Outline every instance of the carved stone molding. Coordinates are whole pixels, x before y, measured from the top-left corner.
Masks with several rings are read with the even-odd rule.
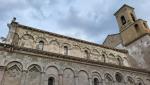
[[[4,71],[5,70],[5,66],[0,66],[0,71]]]

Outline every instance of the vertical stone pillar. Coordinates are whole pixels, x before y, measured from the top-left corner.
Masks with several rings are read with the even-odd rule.
[[[27,72],[28,71],[24,70],[22,72],[21,82],[20,85],[25,85],[26,84],[26,80]]]
[[[119,85],[119,83],[115,81],[113,81],[113,85]]]
[[[79,76],[75,75],[75,85],[78,85],[79,84],[78,77]]]
[[[8,24],[9,30],[8,37],[6,42],[7,44],[11,44],[13,41],[16,30],[18,23],[14,22],[10,23],[12,24]]]
[[[61,74],[63,73],[59,74],[59,85],[63,85],[63,74]]]
[[[109,82],[109,85],[111,83],[113,85],[117,85],[115,81],[111,81],[113,82]]]
[[[92,78],[90,77],[88,78],[89,82],[89,85],[92,85]]]
[[[124,85],[127,85],[127,82],[124,81]]]
[[[103,85],[103,79],[101,79],[101,82],[100,80],[99,85]]]
[[[107,85],[105,83],[105,79],[102,79],[102,85]]]
[[[2,85],[3,80],[4,76],[5,68],[4,66],[0,66],[0,85]]]
[[[45,72],[41,72],[41,78],[40,85],[44,85],[44,80]]]

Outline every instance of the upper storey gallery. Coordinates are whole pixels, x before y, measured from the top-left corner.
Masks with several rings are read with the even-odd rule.
[[[72,56],[75,57],[88,59],[102,62],[109,63],[113,64],[126,66],[130,66],[127,60],[126,52],[125,50],[121,50],[105,47],[101,45],[77,39],[61,35],[37,29],[19,24],[18,22],[12,21],[9,25],[8,23],[9,31],[6,42],[7,44],[11,44],[16,46],[28,48],[35,49],[39,50],[44,51],[55,53]]]

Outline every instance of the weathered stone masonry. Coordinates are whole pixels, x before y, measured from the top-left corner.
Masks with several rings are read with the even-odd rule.
[[[142,82],[143,82],[148,85],[149,83],[148,78],[149,80],[149,72],[144,70],[132,68],[121,66],[103,63],[99,62],[75,57],[60,55],[61,54],[49,53],[45,52],[45,53],[35,49],[24,48],[18,47],[14,47],[10,45],[5,44],[1,44],[1,53],[0,51],[1,57],[0,56],[1,66],[1,76],[3,76],[1,79],[1,84],[4,85],[10,85],[8,84],[15,85],[48,85],[48,78],[53,77],[55,80],[55,85],[93,85],[93,82],[94,78],[97,78],[99,82],[98,81],[98,85],[126,85],[130,85],[129,82],[128,78],[133,80],[135,83]],[[120,83],[117,82],[116,77],[116,73],[121,74],[122,78]]]

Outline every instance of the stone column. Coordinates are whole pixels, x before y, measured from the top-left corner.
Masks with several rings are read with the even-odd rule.
[[[127,82],[124,81],[124,85],[127,85]]]
[[[79,84],[78,80],[78,76],[76,74],[75,77],[75,85],[78,85]]]
[[[113,80],[112,85],[119,85],[119,83],[115,81],[114,82]]]
[[[41,80],[40,85],[44,85],[44,78],[45,72],[41,72]]]
[[[102,85],[107,85],[105,83],[105,79],[102,79]]]
[[[63,74],[59,74],[59,85],[63,85]]]
[[[88,78],[89,82],[89,85],[92,85],[92,78],[90,77]]]
[[[115,81],[113,81],[113,85],[119,85],[119,83]]]
[[[26,79],[27,71],[25,70],[22,71],[21,84],[19,85],[25,85],[26,81]]]
[[[0,85],[2,85],[3,80],[4,76],[5,68],[4,66],[0,66]]]
[[[100,80],[99,85],[103,85],[103,79],[101,79],[101,82]]]

